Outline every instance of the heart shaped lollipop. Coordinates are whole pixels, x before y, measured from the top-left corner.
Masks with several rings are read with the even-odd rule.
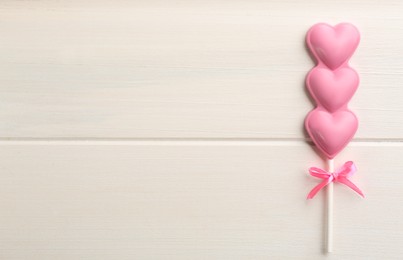
[[[331,69],[335,69],[339,67],[351,57],[358,45],[360,38],[359,33],[355,26],[347,23],[342,23],[333,27],[327,24],[319,23],[314,26],[308,31],[307,38],[307,45],[320,64],[322,62]]]
[[[348,67],[343,67],[333,71],[323,67],[315,67],[307,76],[306,84],[311,94],[317,103],[321,105],[329,111],[334,112],[347,104],[357,89],[359,82],[358,74],[352,69]]]
[[[350,110],[341,110],[334,113],[330,113],[320,108],[317,108],[309,113],[306,119],[305,124],[308,133],[319,150],[320,150],[330,159],[334,158],[349,142],[354,135],[358,127],[358,121],[355,115]]]
[[[360,37],[356,28],[352,24],[342,23],[334,27],[321,23],[313,26],[308,32],[306,40],[309,48],[317,60],[317,65],[309,73],[306,79],[307,88],[315,100],[317,107],[308,114],[305,120],[305,128],[316,146],[327,158],[327,169],[325,170],[315,167],[310,167],[309,172],[313,176],[324,180],[314,187],[308,194],[307,198],[312,199],[322,188],[327,187],[327,197],[326,246],[327,252],[332,252],[332,242],[333,182],[338,182],[346,185],[363,197],[365,196],[360,189],[348,179],[357,169],[352,161],[347,162],[339,169],[335,170],[334,163],[334,157],[350,142],[358,128],[358,119],[348,108],[348,103],[358,87],[359,81],[358,74],[348,66],[348,61],[358,45]]]

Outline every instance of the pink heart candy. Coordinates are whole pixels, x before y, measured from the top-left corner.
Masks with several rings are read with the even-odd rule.
[[[355,115],[350,110],[341,110],[334,113],[330,113],[325,110],[320,108],[317,108],[309,113],[305,121],[305,126],[309,135],[319,150],[325,154],[327,158],[332,159],[346,146],[353,137],[358,127],[358,121]]]
[[[339,24],[333,27],[324,23],[319,23],[310,28],[307,34],[307,42],[308,46],[319,63],[321,62],[331,69],[335,69],[339,67],[351,57],[358,45],[360,38],[359,32],[353,25],[346,23]]]
[[[333,112],[346,105],[352,97],[358,87],[359,81],[359,77],[355,70],[349,67],[344,67],[333,71],[323,67],[314,67],[308,75],[306,80],[308,89],[318,105],[321,105],[329,111]]]

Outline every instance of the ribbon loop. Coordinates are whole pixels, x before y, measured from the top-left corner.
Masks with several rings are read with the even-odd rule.
[[[365,197],[362,191],[353,183],[348,179],[351,176],[358,170],[355,165],[352,161],[348,161],[336,171],[332,173],[316,167],[311,167],[309,170],[310,175],[324,180],[314,187],[308,194],[307,199],[312,199],[319,191],[332,182],[338,182],[343,184],[347,186],[364,198]]]

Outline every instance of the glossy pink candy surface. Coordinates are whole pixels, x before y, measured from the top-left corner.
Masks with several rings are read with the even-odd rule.
[[[359,84],[359,77],[356,71],[349,67],[348,61],[357,47],[360,38],[358,30],[352,25],[347,23],[342,23],[333,27],[324,23],[320,23],[313,26],[308,32],[306,40],[308,46],[316,60],[317,64],[308,74],[306,80],[306,84],[309,91],[316,103],[317,107],[308,114],[305,121],[305,126],[308,133],[319,150],[329,159],[334,158],[350,141],[353,137],[358,127],[358,121],[356,116],[347,107],[348,103],[355,92]]]

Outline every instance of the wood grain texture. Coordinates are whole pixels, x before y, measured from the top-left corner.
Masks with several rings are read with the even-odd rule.
[[[402,1],[348,0],[333,1],[259,0],[211,1],[37,0],[1,0],[0,8],[0,259],[14,260],[183,259],[349,259],[400,259],[403,254],[402,207],[403,162],[398,156],[403,153],[402,94],[403,66]],[[310,25],[321,21],[331,23],[346,21],[356,24],[362,35],[362,41],[351,62],[361,76],[361,84],[350,105],[361,121],[355,141],[336,160],[336,165],[352,159],[358,164],[359,172],[353,179],[368,196],[364,201],[342,185],[335,185],[335,252],[329,256],[322,255],[324,199],[322,192],[314,201],[305,201],[306,193],[319,181],[307,175],[307,167],[324,163],[304,139],[303,120],[313,106],[304,90],[304,77],[313,65],[304,46],[304,36]]]
[[[246,259],[325,259],[321,252],[324,196],[322,192],[312,201],[305,201],[306,194],[319,181],[307,175],[307,168],[313,165],[322,166],[321,162],[308,145],[297,142],[273,143],[250,142],[213,144],[180,142],[168,144],[115,143],[103,144],[98,143],[44,144],[2,144],[0,152],[1,175],[0,204],[0,259],[7,259]],[[365,191],[368,197],[364,200],[342,185],[335,185],[335,238],[334,253],[328,259],[400,259],[403,253],[402,244],[403,201],[400,155],[403,151],[403,145],[356,144],[345,150],[336,161],[337,167],[346,160],[355,159],[360,171],[351,179]]]
[[[312,24],[322,21],[332,23],[347,21],[357,24],[362,34],[362,43],[351,61],[361,76],[361,85],[350,106],[359,115],[361,126],[357,135],[358,139],[403,138],[403,126],[398,119],[403,118],[402,91],[399,82],[403,81],[403,36],[401,30],[403,5],[401,1],[285,1],[52,1],[20,1],[2,0],[0,4],[0,97],[0,137],[7,138],[230,138],[303,138],[302,123],[306,114],[313,107],[304,90],[304,78],[313,64],[304,46],[304,35]]]

